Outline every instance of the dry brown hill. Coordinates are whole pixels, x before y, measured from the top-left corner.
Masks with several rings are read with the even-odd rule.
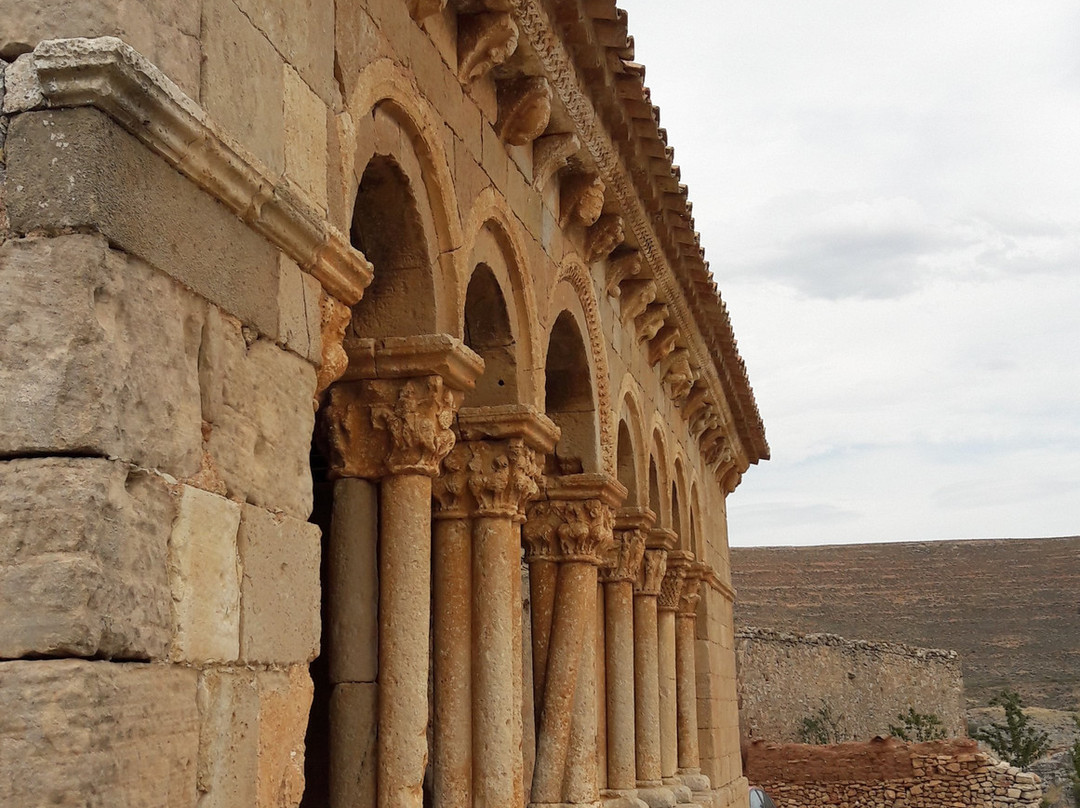
[[[732,575],[737,594],[735,617],[737,627],[758,626],[797,632],[828,632],[852,639],[881,640],[956,650],[962,655],[968,704],[983,705],[1006,685],[1019,691],[1027,704],[1066,710],[1080,709],[1080,537],[1046,539],[1017,539],[731,549]]]

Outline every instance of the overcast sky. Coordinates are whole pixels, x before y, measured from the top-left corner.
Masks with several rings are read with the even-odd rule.
[[[620,0],[677,158],[711,267],[729,308],[770,441],[773,459],[751,468],[729,501],[731,543],[747,545],[1080,535],[1080,4],[1074,0],[738,0]]]

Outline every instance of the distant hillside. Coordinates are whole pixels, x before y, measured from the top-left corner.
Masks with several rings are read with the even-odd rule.
[[[807,633],[826,632],[852,639],[880,640],[959,651],[962,659],[968,705],[983,705],[1004,686],[1014,686],[1028,704],[1066,710],[1080,709],[1080,537],[1045,539],[1018,539],[731,549],[732,576],[737,595],[735,618],[737,628],[755,626]]]

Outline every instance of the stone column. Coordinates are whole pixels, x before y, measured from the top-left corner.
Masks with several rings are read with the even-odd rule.
[[[597,580],[597,568],[612,541],[613,508],[625,495],[625,488],[602,475],[586,474],[549,479],[547,497],[529,507],[525,530],[532,575],[537,563],[554,562],[558,565],[556,591],[552,608],[543,687],[539,710],[537,749],[530,804],[545,805],[564,803],[589,804],[600,798],[596,781],[596,702],[594,653]]]
[[[527,503],[539,493],[543,454],[553,450],[559,431],[552,421],[528,406],[463,409],[457,422],[468,453],[468,485],[476,504],[472,532],[473,634],[473,716],[474,804],[480,808],[521,808],[524,797],[521,712],[522,696],[520,572],[521,537],[519,516]]]
[[[659,673],[657,631],[657,599],[665,573],[667,552],[661,548],[645,549],[641,572],[635,584],[634,595],[634,662],[636,759],[638,794],[651,808],[670,808],[677,802],[674,793],[662,784],[660,732]]]
[[[607,790],[603,795],[606,801],[615,800],[643,805],[637,799],[637,768],[635,746],[634,625],[634,582],[639,578],[645,549],[645,528],[653,521],[653,514],[645,509],[622,509],[616,517],[615,547],[601,573],[603,584],[605,607],[604,647],[606,656]]]
[[[696,610],[699,602],[702,570],[701,565],[695,564],[689,569],[684,582],[676,617],[676,662],[678,730],[678,776],[690,788],[696,801],[701,802],[711,794],[710,780],[701,772],[698,739],[696,670],[695,654],[696,638]]]
[[[473,803],[471,739],[472,735],[472,674],[471,655],[473,631],[471,607],[472,591],[472,514],[476,506],[468,487],[468,448],[458,443],[444,460],[442,473],[433,483],[434,512],[432,581],[433,671],[432,784],[434,808],[471,808]]]
[[[678,762],[676,649],[675,644],[675,613],[677,609],[686,572],[685,564],[680,563],[680,551],[669,551],[666,570],[658,599],[658,646],[661,756],[661,771],[664,784],[672,789],[680,803],[690,803],[691,792],[677,775]]]
[[[443,335],[356,341],[345,378],[330,390],[324,425],[332,474],[337,477],[360,477],[379,480],[379,591],[377,793],[377,808],[422,808],[422,787],[427,760],[429,637],[431,590],[431,514],[432,480],[456,439],[450,427],[464,392],[483,369],[483,361],[459,341]],[[353,750],[339,749],[331,755],[345,755]]]

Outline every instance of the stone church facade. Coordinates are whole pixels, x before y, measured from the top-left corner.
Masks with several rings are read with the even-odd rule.
[[[628,36],[626,13],[603,0],[0,0],[0,805],[520,808],[525,805],[746,806],[746,783],[740,769],[725,499],[769,449],[730,323],[693,228],[691,207]]]

